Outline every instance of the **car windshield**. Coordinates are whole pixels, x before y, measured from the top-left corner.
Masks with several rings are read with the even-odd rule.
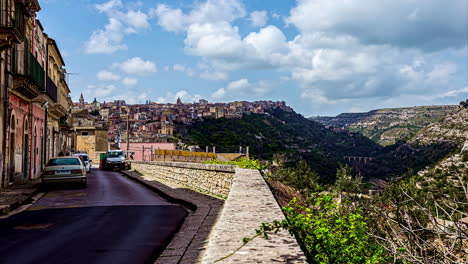
[[[88,161],[88,156],[86,155],[74,155],[77,156],[83,157],[81,158],[85,161]]]
[[[123,152],[108,152],[107,155],[109,158],[123,157],[124,156]]]
[[[56,159],[52,159],[48,162],[47,166],[53,166],[70,165],[81,165],[81,164],[78,158],[58,158]]]

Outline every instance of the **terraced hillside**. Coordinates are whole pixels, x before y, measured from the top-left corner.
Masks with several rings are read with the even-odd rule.
[[[443,118],[448,114],[456,110],[458,106],[452,105],[445,105],[441,106],[425,106],[405,108],[395,108],[379,109],[364,113],[344,113],[334,117],[312,117],[311,119],[328,126],[339,127],[343,127],[348,130],[354,132],[359,132],[377,143],[385,146],[393,144],[400,140],[405,140],[411,138],[421,129]]]

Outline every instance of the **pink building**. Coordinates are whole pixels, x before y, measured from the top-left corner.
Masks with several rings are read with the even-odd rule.
[[[150,160],[151,154],[154,152],[152,151],[158,149],[171,150],[175,150],[177,146],[173,143],[131,143],[133,142],[129,143],[129,152],[132,153],[133,151],[133,159],[139,161]],[[127,149],[127,144],[125,143],[120,143],[120,149],[126,151]]]

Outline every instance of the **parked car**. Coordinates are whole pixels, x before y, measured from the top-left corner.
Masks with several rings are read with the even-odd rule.
[[[43,171],[41,178],[43,184],[59,183],[78,183],[85,187],[87,182],[86,169],[85,165],[81,158],[77,156],[64,156],[62,157],[54,157],[49,160],[46,166]]]
[[[77,156],[81,157],[84,163],[86,168],[86,172],[88,173],[90,172],[92,160],[90,160],[88,154],[86,153],[77,153],[73,154],[73,156]]]

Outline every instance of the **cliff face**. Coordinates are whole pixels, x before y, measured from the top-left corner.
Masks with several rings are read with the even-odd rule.
[[[455,108],[453,111],[438,121],[432,123],[426,127],[419,130],[405,143],[400,143],[386,147],[375,157],[375,161],[367,168],[367,176],[378,178],[393,176],[399,176],[410,170],[414,172],[438,166],[442,169],[455,166],[463,170],[462,163],[466,162],[467,156],[466,152],[460,153],[468,138],[468,108],[464,108],[460,106]]]
[[[365,113],[344,113],[334,117],[312,117],[311,119],[326,125],[336,127],[342,127],[353,132],[359,132],[375,142],[385,146],[393,144],[399,140],[407,139],[412,137],[421,129],[441,119],[458,108],[458,106],[450,105],[444,106],[426,106],[406,108],[392,108],[375,110]]]
[[[468,108],[459,106],[453,111],[445,116],[444,118],[437,122],[435,122],[422,129],[416,134],[414,136],[410,141],[412,142],[426,144],[442,141],[450,141],[455,143],[461,146],[465,141],[468,137]]]

